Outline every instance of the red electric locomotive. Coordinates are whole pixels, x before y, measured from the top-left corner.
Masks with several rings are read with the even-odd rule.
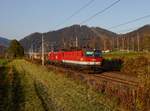
[[[48,59],[49,61],[55,63],[53,62],[57,63],[55,62],[59,63],[58,62],[65,64],[69,64],[81,66],[99,66],[97,67],[101,66],[103,60],[102,56],[102,52],[99,50],[85,50],[87,51],[81,50],[76,50],[74,51],[67,51],[49,52],[48,57]]]

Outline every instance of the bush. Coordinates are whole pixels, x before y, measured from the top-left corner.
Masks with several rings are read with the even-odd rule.
[[[141,57],[127,59],[124,61],[123,66],[121,70],[121,72],[126,73],[124,74],[132,75],[138,77],[141,73],[143,75],[144,73],[144,75],[148,73],[148,72],[147,68],[149,63],[148,62],[148,58],[147,58],[143,56],[139,56]]]
[[[142,56],[137,58],[127,59],[124,63],[124,65],[121,71],[124,73],[125,73],[129,75],[135,76],[139,79],[139,83],[140,83],[136,91],[134,96],[135,100],[135,104],[136,108],[134,108],[138,111],[148,111],[146,110],[150,109],[150,62],[149,62],[147,57]]]
[[[102,68],[106,71],[119,71],[121,69],[123,62],[121,59],[105,59],[102,64]]]

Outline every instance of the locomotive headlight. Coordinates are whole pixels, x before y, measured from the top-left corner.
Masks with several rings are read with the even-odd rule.
[[[58,59],[58,58],[57,54],[55,58]]]
[[[83,58],[80,58],[80,61],[83,61]]]
[[[97,59],[92,59],[93,62],[97,61],[95,60]]]

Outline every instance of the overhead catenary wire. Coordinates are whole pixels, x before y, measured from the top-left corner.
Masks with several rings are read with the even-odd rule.
[[[96,0],[91,0],[88,2],[80,8],[73,13],[69,16],[62,22],[61,23],[56,25],[55,27],[58,27],[64,24],[74,17],[76,15],[82,11],[86,8],[92,3]]]
[[[104,13],[106,11],[111,8],[119,2],[122,0],[118,0],[116,1],[115,1],[111,4],[105,8],[100,11],[99,11],[93,15],[84,20],[85,21],[80,22],[80,25],[82,25],[82,24],[87,22],[91,20],[95,17],[99,15],[100,14]],[[94,28],[90,28],[92,32],[94,32],[97,36],[101,38],[101,36],[98,31]]]
[[[149,15],[147,15],[133,19],[134,20],[130,20],[126,22],[113,26],[108,29],[113,29],[126,25],[139,21],[150,17],[150,13]],[[133,52],[135,49],[135,45],[134,47],[135,41],[135,39],[136,39],[137,43],[137,48],[138,46],[137,50],[140,51],[140,39],[138,31],[136,37],[136,38],[131,38],[133,39],[131,41],[133,46],[132,47]],[[129,31],[137,29],[136,30],[136,32],[139,28],[139,25],[138,27],[134,27],[129,29],[126,29],[118,31],[119,32],[124,32],[128,31],[129,34]],[[129,45],[128,48],[129,49],[130,49]]]
[[[128,33],[134,30],[137,30],[141,27],[139,26],[135,26],[137,27],[126,28],[126,29],[119,30],[116,32],[121,34],[122,33]]]
[[[64,24],[70,20],[75,16],[86,8],[94,2],[96,0],[91,0],[88,2],[80,8],[73,13],[64,20],[64,21],[57,25],[55,26],[57,27]]]
[[[81,22],[79,23],[81,24],[85,23],[91,20],[98,15],[106,11],[115,5],[122,0],[118,0],[114,2],[105,8],[103,10],[99,11],[93,15],[89,17]]]
[[[84,20],[85,21],[80,22],[80,25],[82,25],[82,24],[87,22],[91,20],[95,17],[101,14],[102,13],[103,13],[115,5],[122,0],[118,0],[116,1],[115,1],[107,7],[100,11],[91,16]],[[132,23],[146,18],[150,17],[150,15],[145,15],[147,16],[144,16],[137,18],[133,20],[128,21],[124,23],[121,23],[121,24],[110,27],[109,29],[113,29],[118,27]],[[72,18],[77,14],[79,13],[93,2],[95,0],[92,0],[90,1],[85,5],[79,9],[66,19],[63,23],[63,24]],[[98,31],[94,28],[91,28],[91,29],[95,34],[96,32],[96,36],[97,34],[100,38],[100,35]],[[60,25],[62,25],[61,23]]]
[[[118,25],[113,26],[108,29],[112,29],[122,26],[136,22],[150,17],[150,13],[149,15],[147,15],[140,17],[134,19],[120,24]],[[81,24],[82,24],[89,21],[95,17],[96,16],[100,14],[100,13],[101,12],[97,13],[96,14],[81,22]],[[137,33],[137,37],[138,51],[140,51],[140,41],[139,43],[140,40],[139,33]],[[97,35],[100,37],[100,36],[99,32],[95,29],[92,28],[91,30]],[[123,50],[124,48],[124,41],[122,37],[123,42],[122,40],[123,43],[121,44],[123,45],[122,48]],[[114,2],[114,4],[110,6],[110,7],[114,5],[120,1],[116,2],[118,1]],[[128,43],[128,48],[130,51],[130,47]],[[102,14],[104,10],[105,12],[105,9],[101,11]],[[133,46],[133,50],[135,50],[134,47],[134,43]]]
[[[107,29],[112,29],[120,27],[125,25],[139,21],[150,17],[150,13],[149,15],[147,15],[140,17],[134,19],[120,24],[113,26]]]

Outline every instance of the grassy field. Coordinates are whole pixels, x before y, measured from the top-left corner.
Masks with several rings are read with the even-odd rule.
[[[106,93],[105,95],[101,93],[96,92],[91,88],[82,83],[74,81],[71,79],[60,76],[62,75],[55,74],[56,72],[51,71],[46,68],[39,65],[33,64],[21,59],[11,61],[5,60],[0,60],[0,75],[1,73],[0,80],[0,110],[3,111],[60,111],[121,111],[125,110],[120,109],[118,105],[118,101],[115,97],[107,98],[109,97]],[[149,96],[150,88],[150,73],[148,72],[150,68],[148,64],[149,56],[148,54],[139,56],[138,54],[130,54],[126,55],[124,52],[124,56],[128,59],[124,64],[124,69],[128,69],[126,71],[127,74],[132,75],[131,73],[139,74],[140,80],[141,80],[140,85],[135,94],[133,98],[134,102],[132,101],[125,102],[124,105],[129,105],[126,107],[129,111],[133,109],[139,111],[144,111],[149,109],[150,100]],[[118,57],[120,55],[115,53],[114,55]]]
[[[9,65],[14,66],[14,67],[18,73],[18,77],[20,78],[20,85],[22,88],[23,96],[21,96],[25,99],[20,104],[20,109],[24,109],[26,111],[42,111],[46,110],[55,111],[111,111],[115,111],[117,107],[116,108],[115,100],[111,100],[106,97],[105,95],[95,92],[90,88],[82,84],[78,83],[75,82],[67,78],[57,75],[50,71],[49,71],[44,67],[32,64],[24,60],[15,60]]]
[[[104,58],[108,59],[115,58],[135,58],[140,56],[144,56],[146,53],[146,55],[149,53],[137,52],[126,52],[114,51],[116,52],[105,53],[103,54]]]
[[[3,66],[7,64],[8,62],[8,60],[4,59],[0,59],[0,66]]]
[[[105,54],[104,53],[104,58],[111,61],[115,59],[119,59],[123,61],[123,63],[120,70],[123,74],[125,74],[129,76],[133,76],[138,78],[140,82],[139,86],[138,87],[136,93],[137,91],[136,97],[135,95],[136,100],[134,104],[135,104],[136,108],[135,109],[139,111],[150,111],[147,109],[150,109],[150,53],[138,52],[113,52]],[[132,106],[132,104],[129,105]]]
[[[129,75],[133,75],[138,76],[138,73],[142,73],[141,72],[140,70],[142,69],[143,71],[144,67],[147,71],[147,73],[149,73],[150,67],[149,68],[150,64],[150,53],[140,52],[112,52],[104,54],[104,56],[105,60],[110,61],[112,61],[118,59],[122,61],[121,69],[120,69],[122,72],[127,74],[128,73]]]

